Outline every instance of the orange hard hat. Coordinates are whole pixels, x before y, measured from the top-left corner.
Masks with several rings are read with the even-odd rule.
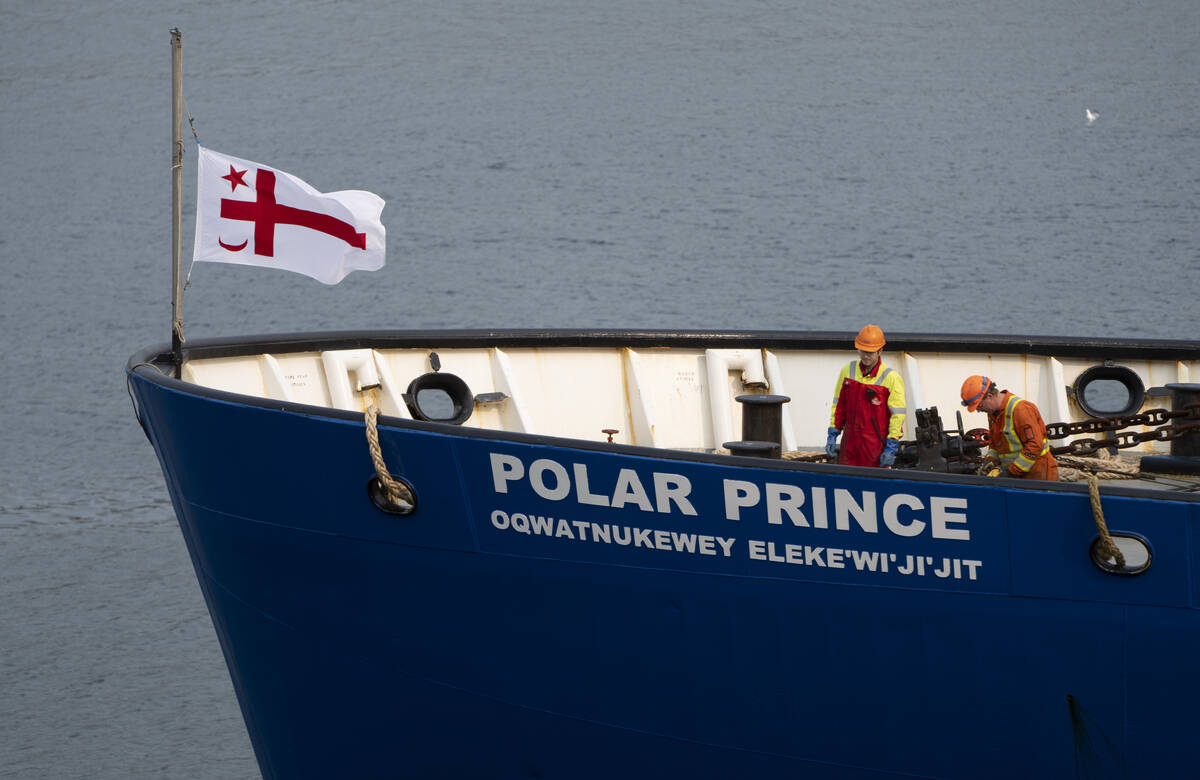
[[[974,375],[967,378],[964,382],[961,389],[962,405],[966,406],[969,412],[975,412],[979,405],[990,389],[994,388],[994,383],[986,377],[979,375]]]
[[[877,326],[872,324],[868,324],[860,330],[854,342],[854,346],[858,349],[870,352],[875,352],[881,350],[886,343],[882,330]]]

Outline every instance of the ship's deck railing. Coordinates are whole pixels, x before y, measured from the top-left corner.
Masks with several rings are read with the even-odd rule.
[[[856,356],[852,351],[826,350],[651,348],[482,348],[354,349],[195,359],[185,363],[183,379],[215,389],[330,408],[364,411],[370,401],[369,386],[378,384],[375,396],[384,415],[411,419],[410,382],[434,369],[460,377],[478,400],[465,426],[601,441],[610,435],[621,444],[721,452],[723,443],[741,438],[741,409],[735,398],[744,393],[770,393],[789,397],[783,408],[783,450],[821,447],[829,423],[838,371]],[[958,429],[959,389],[966,375],[982,374],[1038,406],[1047,422],[1073,422],[1089,418],[1072,393],[1072,385],[1096,360],[1015,354],[884,351],[883,360],[905,380],[907,415],[904,437],[912,437],[915,410],[937,407],[948,432]],[[1157,359],[1123,362],[1147,389],[1190,380],[1200,372],[1200,362]],[[983,413],[961,414],[966,430],[987,426]],[[1145,442],[1136,448],[1143,453],[1167,451],[1164,442]],[[1170,399],[1148,394],[1141,408],[1162,407]]]

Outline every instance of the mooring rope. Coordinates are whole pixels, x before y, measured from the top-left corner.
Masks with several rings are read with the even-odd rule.
[[[821,460],[828,460],[828,456],[823,450],[817,451],[785,451],[781,453],[781,459],[794,461],[809,462],[813,462]]]
[[[1099,488],[1099,481],[1096,475],[1088,473],[1087,477],[1089,485],[1089,494],[1094,521],[1101,540],[1100,546],[1102,554],[1109,558],[1114,559],[1120,568],[1125,568],[1125,559],[1122,553],[1113,541],[1106,524],[1101,506]]]
[[[1084,481],[1088,472],[1103,474],[1104,478],[1109,480],[1128,479],[1139,479],[1140,470],[1137,462],[1127,462],[1110,457],[1095,456],[1089,457],[1061,455],[1055,457],[1059,467],[1060,481]]]
[[[371,389],[370,394],[370,401],[365,412],[366,432],[370,455],[375,468],[378,479],[390,503],[402,507],[412,507],[412,494],[406,485],[392,477],[384,460],[379,441],[378,430],[378,419],[379,411],[376,401],[375,389]]]

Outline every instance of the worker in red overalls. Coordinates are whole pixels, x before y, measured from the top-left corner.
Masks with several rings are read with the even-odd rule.
[[[826,449],[826,453],[840,464],[849,465],[891,467],[894,463],[906,414],[905,384],[898,373],[883,363],[881,353],[886,342],[882,330],[876,325],[868,324],[859,333],[854,342],[860,357],[841,369],[836,386]],[[844,433],[839,451],[836,438]]]

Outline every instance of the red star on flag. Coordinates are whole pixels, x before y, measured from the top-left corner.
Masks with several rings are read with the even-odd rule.
[[[247,171],[246,170],[238,171],[231,165],[229,174],[220,178],[231,181],[231,191],[236,191],[237,186],[248,186],[245,182],[243,178]]]

